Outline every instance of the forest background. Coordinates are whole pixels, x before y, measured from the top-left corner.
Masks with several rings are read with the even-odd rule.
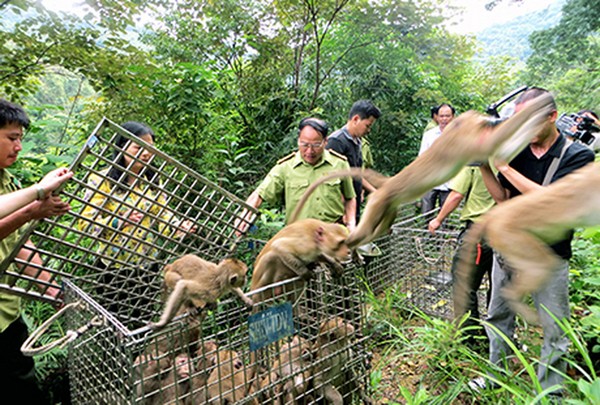
[[[349,107],[356,99],[369,98],[384,112],[370,134],[376,170],[394,175],[416,157],[423,130],[431,124],[429,108],[442,102],[451,102],[459,113],[471,109],[480,111],[506,93],[524,84],[546,87],[555,94],[560,112],[575,112],[586,107],[600,112],[600,0],[550,0],[546,9],[472,35],[457,34],[450,29],[448,20],[462,11],[445,0],[187,0],[84,0],[75,14],[51,11],[37,0],[1,0],[0,5],[0,96],[25,106],[34,123],[24,137],[22,153],[15,169],[26,185],[57,165],[69,164],[103,115],[118,124],[128,120],[144,121],[156,131],[156,146],[244,200],[276,161],[294,149],[298,121],[311,114],[324,118],[334,130],[345,123]],[[581,332],[591,340],[590,350],[600,351],[600,293],[595,292],[600,281],[597,249],[600,232],[593,232],[579,241],[574,284],[581,289],[573,299],[586,323],[579,323]],[[491,14],[499,3],[520,3],[528,0],[487,0]]]

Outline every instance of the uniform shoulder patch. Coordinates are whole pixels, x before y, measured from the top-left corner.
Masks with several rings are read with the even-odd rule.
[[[328,149],[329,152],[336,157],[337,157],[346,161],[347,161],[347,157],[344,155],[334,150],[330,149]]]
[[[285,156],[277,161],[277,164],[280,164],[285,162],[293,158],[296,153],[297,152],[293,152]]]

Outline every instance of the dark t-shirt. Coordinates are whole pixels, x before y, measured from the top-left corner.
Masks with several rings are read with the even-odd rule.
[[[563,136],[559,136],[558,140],[553,144],[546,154],[539,158],[534,155],[528,146],[510,162],[510,166],[529,179],[541,185],[547,172],[551,163],[555,157],[559,158],[566,140]],[[589,163],[594,161],[594,153],[587,147],[579,143],[573,143],[568,148],[551,180],[551,183],[580,168]],[[572,254],[570,243],[574,234],[572,231],[567,238],[551,246],[554,251],[560,256],[565,259],[569,259]],[[498,178],[502,186],[510,191],[511,198],[521,194],[502,174],[498,174]]]
[[[346,127],[343,127],[330,135],[327,139],[327,149],[331,149],[343,155],[347,158],[350,167],[362,167],[363,161],[360,141],[356,142],[349,133]],[[358,223],[360,215],[360,200],[362,189],[362,181],[353,179],[353,184],[356,195],[357,201],[356,218]]]

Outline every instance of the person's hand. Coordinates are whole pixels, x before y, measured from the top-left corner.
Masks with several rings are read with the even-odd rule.
[[[185,220],[180,223],[176,232],[175,235],[176,238],[182,237],[187,233],[195,233],[197,229],[197,226],[192,221],[188,220]]]
[[[431,234],[434,235],[436,230],[441,226],[441,220],[440,222],[437,218],[433,218],[428,224],[428,229]]]
[[[62,292],[62,291],[59,285],[53,284],[53,286],[48,287],[44,295],[48,296],[54,299],[58,299],[61,296]]]
[[[58,187],[69,179],[73,177],[73,172],[72,172],[66,168],[59,168],[54,170],[53,170],[44,176],[37,184],[37,186],[42,188],[45,193],[45,197],[49,196],[51,192],[58,188]]]
[[[141,222],[144,217],[144,214],[141,212],[130,209],[126,215],[130,222],[137,223]]]
[[[72,207],[67,203],[62,201],[60,197],[51,195],[51,196],[41,201],[37,201],[33,202],[30,206],[32,215],[32,219],[38,220],[55,216],[60,216],[68,212]]]

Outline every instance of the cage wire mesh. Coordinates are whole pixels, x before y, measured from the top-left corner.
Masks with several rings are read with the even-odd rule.
[[[0,285],[1,289],[42,300],[53,301],[51,297],[45,294],[50,285],[65,277],[77,280],[77,285],[89,294],[128,328],[135,328],[145,324],[160,306],[161,270],[164,264],[186,253],[195,253],[210,261],[217,261],[232,249],[236,240],[236,221],[244,221],[247,212],[251,220],[257,211],[238,198],[107,119],[103,119],[91,135],[71,166],[75,175],[60,193],[64,201],[69,202],[73,210],[59,218],[48,218],[39,223],[33,223],[24,231],[19,243],[10,256],[0,264],[0,271],[9,275],[9,282]],[[36,246],[26,258],[15,256],[30,237]],[[35,279],[43,270],[50,276],[44,283]]]
[[[277,399],[281,403],[322,403],[325,388],[333,387],[349,403],[368,389],[368,355],[362,330],[364,298],[356,268],[350,267],[341,280],[333,280],[323,267],[316,268],[316,277],[298,289],[299,278],[270,287],[282,289],[283,293],[256,306],[254,312],[293,301],[293,334],[274,341],[253,352],[249,348],[249,311],[233,298],[225,299],[199,323],[198,318],[186,313],[177,317],[159,332],[146,327],[148,321],[158,318],[162,310],[162,266],[183,254],[192,253],[214,262],[229,254],[239,240],[236,234],[238,221],[252,222],[257,212],[239,199],[108,120],[102,119],[71,166],[76,175],[59,194],[73,207],[69,213],[57,219],[46,219],[25,229],[18,245],[9,257],[0,264],[0,272],[10,276],[1,289],[39,300],[54,301],[46,292],[55,283],[63,281],[65,303],[79,302],[84,308],[68,311],[65,317],[67,330],[74,330],[97,319],[103,321],[77,338],[69,349],[68,366],[73,404],[199,403],[263,403]],[[34,242],[27,257],[16,256],[29,238]],[[244,260],[251,264],[262,245],[257,242]],[[335,322],[335,333],[320,329],[329,321]],[[36,278],[43,270],[50,277],[42,283]],[[144,212],[137,220],[131,213]]]

